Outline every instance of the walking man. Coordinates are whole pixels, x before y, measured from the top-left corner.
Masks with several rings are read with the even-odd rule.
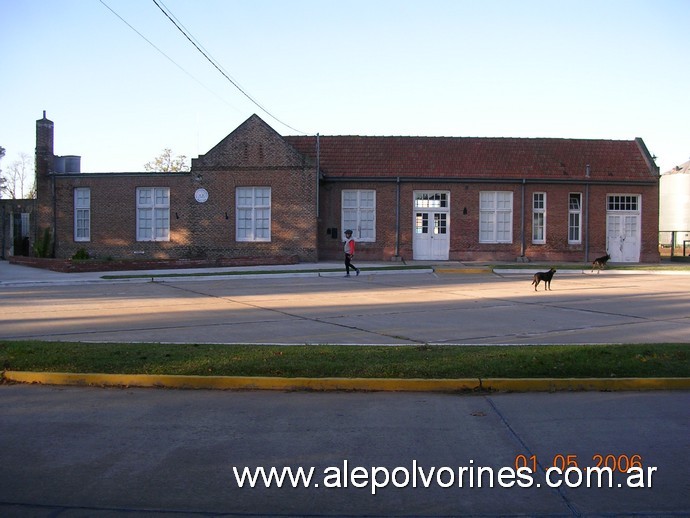
[[[355,241],[352,237],[352,230],[349,229],[345,231],[345,235],[346,239],[344,245],[346,277],[350,277],[350,268],[354,269],[357,276],[360,274],[360,270],[351,263],[351,260],[355,252]]]

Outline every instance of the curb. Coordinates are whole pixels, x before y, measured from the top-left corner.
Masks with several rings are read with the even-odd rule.
[[[269,377],[218,376],[151,375],[139,374],[55,373],[15,371],[4,371],[0,378],[4,382],[56,385],[193,389],[248,390],[312,391],[384,391],[407,392],[545,392],[568,391],[632,391],[655,390],[690,390],[690,378],[550,378],[528,379],[504,378],[421,379],[347,378],[291,378]]]

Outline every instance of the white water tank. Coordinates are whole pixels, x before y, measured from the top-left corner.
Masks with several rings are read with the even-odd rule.
[[[54,172],[60,174],[77,173],[81,173],[81,168],[80,164],[81,158],[80,156],[70,155],[65,156],[54,156]]]
[[[661,233],[661,244],[670,244],[670,231],[677,231],[676,242],[690,239],[690,161],[689,161],[661,175],[660,180],[660,192],[659,229]]]
[[[80,161],[82,160],[80,156],[69,155],[71,156],[64,156],[65,166],[65,173],[80,173],[81,171]]]

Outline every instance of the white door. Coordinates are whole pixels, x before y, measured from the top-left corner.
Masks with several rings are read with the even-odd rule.
[[[415,214],[413,248],[413,259],[418,260],[448,260],[449,256],[449,244],[448,213],[444,212],[424,211],[417,211]]]
[[[450,191],[414,191],[413,250],[413,260],[449,260],[449,231]]]
[[[640,252],[640,216],[635,214],[621,214],[609,213],[607,216],[607,250],[610,256],[612,262],[639,262]]]

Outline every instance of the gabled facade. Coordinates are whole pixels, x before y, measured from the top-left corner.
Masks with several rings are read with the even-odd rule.
[[[48,227],[54,230],[56,257],[70,257],[82,247],[93,257],[134,258],[195,258],[295,256],[303,262],[342,258],[343,231],[350,227],[355,233],[359,260],[483,260],[588,261],[609,251],[613,261],[658,262],[658,170],[641,139],[626,141],[555,139],[386,137],[325,136],[319,137],[281,136],[255,114],[208,152],[193,160],[190,173],[115,173],[109,174],[55,173],[52,169],[52,121],[37,120],[38,229]]]
[[[82,247],[91,257],[121,259],[194,259],[295,257],[301,261],[313,262],[318,259],[316,240],[316,173],[314,167],[259,118],[254,115],[205,155],[193,160],[192,171],[183,173],[55,173],[52,169],[52,122],[45,119],[37,121],[37,142],[50,142],[49,146],[37,145],[37,173],[39,216],[36,226],[37,237],[47,227],[55,237],[55,257],[70,258]]]

